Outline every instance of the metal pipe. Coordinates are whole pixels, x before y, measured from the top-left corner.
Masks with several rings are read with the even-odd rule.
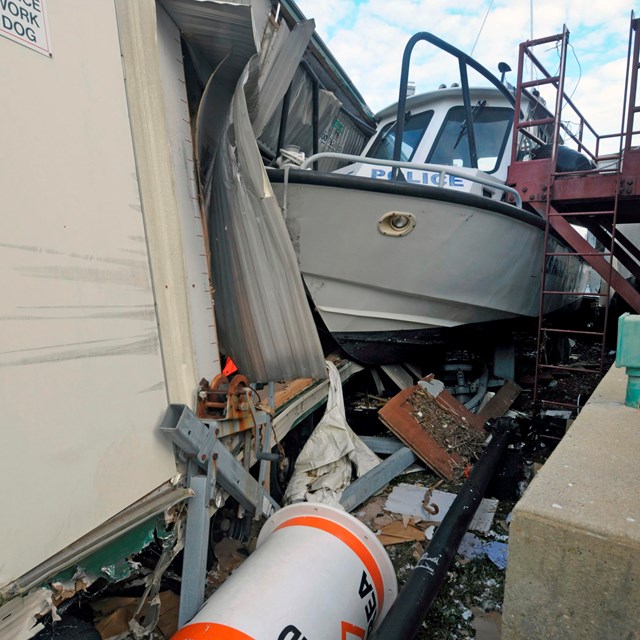
[[[499,461],[508,444],[515,423],[512,419],[502,418],[497,421],[497,425],[486,451],[475,464],[469,478],[454,501],[437,530],[425,553],[418,562],[414,570],[386,616],[370,640],[386,640],[393,639],[412,640],[416,636],[455,555],[457,549],[482,499]]]
[[[464,52],[428,32],[419,32],[410,38],[406,46],[403,54],[397,112],[396,128],[393,159],[399,162],[401,155],[402,141],[404,133],[404,122],[406,105],[409,68],[412,51],[417,42],[423,40],[428,42],[457,58],[460,63],[472,68],[492,83],[505,97],[513,105],[515,101],[513,96],[497,77]],[[392,173],[392,180],[404,180],[403,174],[395,166]]]
[[[290,85],[285,94],[283,99],[281,116],[276,152],[276,156],[278,156],[284,146],[289,114],[292,87]]]
[[[551,161],[551,171],[555,173],[557,169],[558,148],[560,144],[559,136],[563,106],[563,102],[565,97],[564,86],[565,82],[566,66],[567,49],[569,41],[569,32],[565,24],[563,25],[559,69],[559,80],[556,98],[555,113],[556,122],[554,122]]]
[[[316,155],[319,151],[319,137],[320,136],[319,129],[319,85],[317,80],[312,80],[312,155]],[[313,162],[313,170],[318,171],[318,162]]]

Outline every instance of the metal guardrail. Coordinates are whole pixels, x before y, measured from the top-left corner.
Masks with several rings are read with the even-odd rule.
[[[439,174],[438,187],[443,189],[446,175],[448,175],[471,181],[512,195],[515,200],[515,206],[522,209],[522,202],[521,197],[517,190],[501,183],[477,176],[470,175],[464,171],[447,165],[414,163],[410,162],[381,159],[334,152],[323,152],[310,156],[300,165],[300,169],[307,169],[315,162],[323,158],[336,159],[351,162],[358,162],[388,167],[392,167],[430,171]]]

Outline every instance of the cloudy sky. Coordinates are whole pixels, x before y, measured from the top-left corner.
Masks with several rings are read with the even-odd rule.
[[[516,80],[518,44],[531,36],[531,0],[295,0],[305,15],[315,19],[317,31],[358,88],[374,112],[396,101],[402,53],[407,40],[415,32],[428,31],[470,54],[497,75],[497,62],[505,61],[514,69],[507,77],[514,85]],[[567,91],[587,119],[600,134],[612,132],[620,128],[630,13],[632,9],[639,15],[638,0],[533,0],[533,38],[539,38],[561,32],[564,23],[569,28],[572,49],[568,63]],[[419,42],[414,50],[410,79],[415,81],[418,93],[434,89],[440,84],[457,81],[457,67],[430,50],[431,45]],[[536,52],[552,73],[556,71],[559,58],[557,50],[552,45],[537,47]]]

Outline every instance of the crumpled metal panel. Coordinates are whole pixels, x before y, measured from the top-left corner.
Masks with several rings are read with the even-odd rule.
[[[232,100],[228,100],[230,85],[224,67],[233,61],[223,60],[206,87],[197,119],[197,140],[200,171],[207,214],[218,327],[223,348],[251,380],[264,381],[305,377],[324,378],[326,374],[320,341],[307,301],[296,257],[280,210],[265,172],[255,138],[252,121],[265,121],[287,87],[310,35],[307,24],[296,35],[297,28],[282,45],[269,68],[261,74],[257,58],[250,61],[244,75],[238,80]],[[250,95],[253,112],[250,118],[245,91]],[[268,77],[278,78],[278,83],[270,83]],[[229,108],[222,118],[225,103]]]
[[[306,156],[312,155],[313,147],[313,110],[312,97],[313,91],[312,82],[308,74],[303,68],[299,66],[292,81],[288,120],[285,143],[299,146]],[[328,133],[334,120],[339,113],[341,105],[333,93],[324,89],[319,89],[319,131],[328,138]],[[279,104],[273,116],[265,127],[260,138],[275,153],[280,151],[276,148],[278,139],[282,109],[282,104]],[[325,149],[321,138],[319,151],[330,150]]]
[[[233,57],[244,60],[243,66],[258,51],[258,44],[255,37],[252,16],[252,0],[238,0],[225,2],[214,0],[163,0],[162,4],[179,28],[187,41],[206,57],[212,67],[231,53]]]
[[[360,154],[369,138],[342,109],[342,105],[333,92],[320,88],[318,101],[319,111],[318,115],[319,137],[318,152],[331,151],[349,154]],[[289,112],[284,145],[298,145],[308,158],[313,152],[313,125],[312,80],[304,67],[298,67],[291,84]],[[274,114],[266,125],[259,140],[277,156],[280,151],[277,147],[282,111],[281,101]],[[347,164],[342,161],[331,159],[321,159],[318,164],[319,171],[329,172]]]

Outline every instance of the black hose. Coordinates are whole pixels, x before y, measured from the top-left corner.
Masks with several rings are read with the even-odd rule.
[[[485,452],[475,464],[469,478],[460,491],[438,528],[425,553],[420,559],[411,575],[379,627],[369,640],[412,640],[418,632],[454,558],[461,541],[472,520],[501,457],[509,442],[515,423],[512,419],[502,418],[497,421],[497,425]]]

